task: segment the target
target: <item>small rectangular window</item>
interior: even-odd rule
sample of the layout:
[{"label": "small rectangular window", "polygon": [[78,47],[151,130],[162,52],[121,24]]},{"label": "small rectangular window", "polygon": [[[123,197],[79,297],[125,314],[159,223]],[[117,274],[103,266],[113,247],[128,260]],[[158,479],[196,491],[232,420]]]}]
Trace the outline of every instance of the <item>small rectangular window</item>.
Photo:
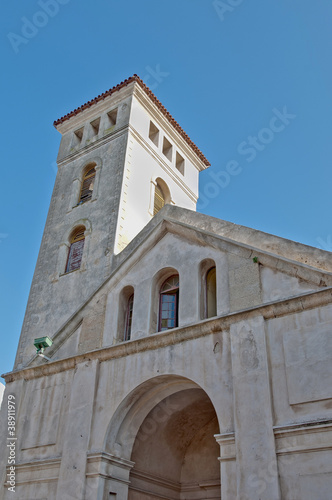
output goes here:
[{"label": "small rectangular window", "polygon": [[108,127],[111,127],[115,125],[117,120],[117,116],[118,110],[117,108],[107,113],[108,121],[109,122]]},{"label": "small rectangular window", "polygon": [[158,147],[159,141],[159,130],[154,124],[151,120],[150,122],[149,135],[150,140]]},{"label": "small rectangular window", "polygon": [[98,135],[99,131],[100,123],[100,117],[94,120],[89,124],[91,125],[93,132],[93,136]]},{"label": "small rectangular window", "polygon": [[176,154],[176,167],[183,176],[184,174],[185,161],[184,159],[177,151]]},{"label": "small rectangular window", "polygon": [[168,140],[166,137],[164,137],[163,142],[163,148],[162,150],[164,155],[166,156],[169,161],[172,161],[172,145]]}]

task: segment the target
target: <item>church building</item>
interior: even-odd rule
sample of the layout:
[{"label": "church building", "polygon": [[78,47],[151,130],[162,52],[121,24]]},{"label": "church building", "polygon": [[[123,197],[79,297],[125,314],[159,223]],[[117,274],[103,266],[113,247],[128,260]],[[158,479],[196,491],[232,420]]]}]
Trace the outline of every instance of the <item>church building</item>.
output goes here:
[{"label": "church building", "polygon": [[[1,500],[332,500],[332,264],[331,253],[196,212],[199,173],[210,166],[208,160],[140,78],[135,75],[54,122],[61,137],[58,159],[58,171],[32,284],[13,371],[4,375],[6,387],[1,413]],[[13,434],[9,434],[9,415],[15,414],[16,424]]]}]

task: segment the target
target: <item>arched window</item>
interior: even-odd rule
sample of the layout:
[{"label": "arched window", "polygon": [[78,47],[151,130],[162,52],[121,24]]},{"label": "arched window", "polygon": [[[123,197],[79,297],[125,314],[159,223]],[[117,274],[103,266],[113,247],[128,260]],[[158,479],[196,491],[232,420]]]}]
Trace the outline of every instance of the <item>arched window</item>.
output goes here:
[{"label": "arched window", "polygon": [[165,197],[162,189],[158,183],[157,183],[155,187],[154,206],[153,216],[154,215],[156,215],[159,211],[165,204]]},{"label": "arched window", "polygon": [[158,331],[164,331],[178,326],[178,312],[179,290],[179,275],[173,275],[166,280],[161,287],[160,292],[159,322],[159,326]]},{"label": "arched window", "polygon": [[80,204],[81,204],[91,199],[93,191],[96,172],[95,167],[94,165],[92,168],[89,168],[83,177],[80,194],[79,203]]},{"label": "arched window", "polygon": [[65,272],[67,273],[76,270],[80,268],[82,259],[85,239],[84,233],[86,229],[84,226],[79,226],[74,232],[70,240],[70,245]]},{"label": "arched window", "polygon": [[159,177],[154,180],[151,180],[152,186],[150,204],[149,213],[154,216],[167,204],[171,204],[173,203],[170,191],[168,186],[162,178]]},{"label": "arched window", "polygon": [[123,340],[126,341],[130,340],[131,336],[132,318],[133,314],[134,294],[132,294],[129,298],[127,302],[127,307],[126,312],[125,323],[124,336]]},{"label": "arched window", "polygon": [[206,318],[213,317],[217,315],[217,304],[216,297],[217,299],[216,288],[216,266],[210,268],[206,274],[206,282],[205,291],[206,295],[205,299],[206,309]]},{"label": "arched window", "polygon": [[126,341],[131,339],[132,332],[133,318],[134,292],[133,286],[128,285],[123,288],[119,294],[118,324],[117,325],[117,340],[121,342]]}]

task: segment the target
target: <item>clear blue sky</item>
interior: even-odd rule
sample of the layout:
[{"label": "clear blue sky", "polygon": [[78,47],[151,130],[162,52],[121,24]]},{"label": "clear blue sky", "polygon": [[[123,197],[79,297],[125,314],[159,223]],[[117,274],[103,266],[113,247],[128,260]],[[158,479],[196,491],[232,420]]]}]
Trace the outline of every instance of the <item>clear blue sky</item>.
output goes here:
[{"label": "clear blue sky", "polygon": [[1,92],[2,184],[0,232],[1,274],[1,334],[0,371],[4,374],[12,369],[25,309],[56,173],[55,163],[60,136],[51,124],[56,119],[135,73],[141,76],[211,162],[212,167],[201,175],[201,212],[332,251],[331,205],[332,123],[332,33],[332,0],[227,0],[216,2],[209,0],[126,0],[47,0],[34,1],[18,0],[2,3],[1,28],[1,51],[2,65]]}]

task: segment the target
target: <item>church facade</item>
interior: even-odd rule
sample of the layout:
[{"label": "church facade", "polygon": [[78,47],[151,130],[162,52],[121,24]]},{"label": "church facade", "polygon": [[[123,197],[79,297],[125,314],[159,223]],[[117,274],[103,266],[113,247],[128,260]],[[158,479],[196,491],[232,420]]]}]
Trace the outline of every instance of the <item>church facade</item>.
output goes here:
[{"label": "church facade", "polygon": [[[332,482],[332,270],[331,253],[208,216],[196,212],[199,173],[210,166],[206,158],[139,77],[135,75],[55,122],[62,137],[58,157],[58,172],[31,289],[13,371],[4,375],[6,387],[1,413],[1,498],[25,500],[163,500],[331,500]],[[15,436],[8,435],[8,401],[15,405]],[[36,339],[50,343],[41,349]],[[15,451],[15,459],[12,465],[10,443]]]}]

